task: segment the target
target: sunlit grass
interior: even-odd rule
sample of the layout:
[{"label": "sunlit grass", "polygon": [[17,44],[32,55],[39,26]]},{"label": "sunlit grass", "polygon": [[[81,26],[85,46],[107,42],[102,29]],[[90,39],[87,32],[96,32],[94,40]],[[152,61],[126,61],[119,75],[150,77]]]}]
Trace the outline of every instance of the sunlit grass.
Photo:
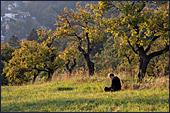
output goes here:
[{"label": "sunlit grass", "polygon": [[[147,85],[151,87],[142,87],[141,83],[139,88],[134,90],[130,87],[117,92],[104,92],[103,89],[104,86],[109,86],[111,81],[107,78],[101,77],[94,77],[89,78],[69,79],[58,81],[53,81],[50,83],[37,84],[33,85],[17,86],[1,86],[1,111],[4,112],[62,112],[81,112],[79,111],[94,112],[100,111],[109,112],[115,111],[122,112],[149,112],[149,111],[153,112],[157,111],[158,112],[169,112],[169,77],[164,77],[157,80],[153,80],[156,82],[151,82]],[[125,83],[121,85],[129,84],[129,82],[125,82]],[[143,84],[143,86],[147,84]]]}]

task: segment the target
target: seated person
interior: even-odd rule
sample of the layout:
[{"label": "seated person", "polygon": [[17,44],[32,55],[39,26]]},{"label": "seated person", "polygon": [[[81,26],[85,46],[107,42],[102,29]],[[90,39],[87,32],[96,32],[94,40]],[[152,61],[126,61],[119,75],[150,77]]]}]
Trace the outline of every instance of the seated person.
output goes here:
[{"label": "seated person", "polygon": [[104,87],[104,91],[108,92],[109,91],[116,91],[121,90],[121,85],[120,80],[117,76],[113,76],[115,75],[111,73],[109,76],[112,81],[111,86],[112,87]]}]

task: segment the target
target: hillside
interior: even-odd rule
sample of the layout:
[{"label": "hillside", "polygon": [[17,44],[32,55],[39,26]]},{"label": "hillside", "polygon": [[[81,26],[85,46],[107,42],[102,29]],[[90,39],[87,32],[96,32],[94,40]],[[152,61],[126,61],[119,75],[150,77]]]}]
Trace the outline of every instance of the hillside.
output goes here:
[{"label": "hillside", "polygon": [[[138,85],[134,83],[133,87],[129,84],[133,82],[122,78],[122,81],[127,81],[122,84],[122,90],[117,92],[104,92],[102,87],[110,85],[109,77],[104,78],[95,76],[90,78],[86,78],[81,77],[76,79],[74,78],[67,79],[61,78],[49,83],[31,85],[19,86],[1,86],[1,111],[4,112],[63,112],[82,112],[80,111],[89,112],[147,112],[169,112],[169,76],[157,79],[145,80],[145,83]],[[134,86],[140,86],[136,88],[135,90]]]},{"label": "hillside", "polygon": [[[8,39],[13,35],[17,36],[19,40],[25,39],[26,37],[33,28],[37,29],[41,27],[47,28],[50,29],[55,29],[54,25],[56,20],[56,18],[58,15],[58,13],[62,12],[65,7],[69,9],[76,9],[76,2],[78,1],[42,1],[44,2],[38,1],[2,1],[1,4],[1,40],[5,41],[3,42],[8,42]],[[82,1],[81,5],[84,6],[86,2],[93,3],[98,3],[96,2],[87,1],[85,2]],[[57,12],[54,10],[55,8],[57,11]]]}]

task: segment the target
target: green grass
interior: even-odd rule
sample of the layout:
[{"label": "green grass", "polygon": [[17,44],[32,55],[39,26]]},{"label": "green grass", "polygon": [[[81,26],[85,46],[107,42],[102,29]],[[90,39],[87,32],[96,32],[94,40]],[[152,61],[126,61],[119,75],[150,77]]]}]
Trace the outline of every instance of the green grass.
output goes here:
[{"label": "green grass", "polygon": [[[128,88],[124,88],[120,91],[116,92],[104,92],[103,89],[104,86],[110,86],[110,82],[109,78],[99,77],[84,78],[74,79],[59,81],[53,81],[50,83],[37,84],[33,85],[17,86],[1,86],[1,111],[4,112],[82,112],[80,111],[89,112],[151,112],[169,112],[169,76],[161,79],[155,79],[153,82],[147,83],[149,87],[141,87],[146,85],[146,83],[140,84],[140,87],[137,89]],[[124,82],[123,86],[127,84]],[[130,84],[130,82],[127,83]]]}]

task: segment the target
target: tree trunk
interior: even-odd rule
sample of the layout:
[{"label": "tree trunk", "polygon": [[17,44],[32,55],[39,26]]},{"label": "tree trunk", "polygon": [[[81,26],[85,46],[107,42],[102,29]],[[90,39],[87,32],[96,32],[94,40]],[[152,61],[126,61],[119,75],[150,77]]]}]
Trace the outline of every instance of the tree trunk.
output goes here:
[{"label": "tree trunk", "polygon": [[139,63],[140,61],[138,75],[139,81],[141,81],[144,77],[145,76],[147,67],[150,60],[147,58],[141,58],[140,56]]},{"label": "tree trunk", "polygon": [[[127,41],[129,45],[135,54],[139,55],[140,61],[139,59],[140,66],[139,64],[139,69],[138,76],[140,82],[145,75],[148,64],[151,59],[164,53],[168,51],[169,51],[169,45],[166,45],[165,48],[162,49],[152,53],[151,52],[148,56],[147,53],[150,49],[154,41],[161,37],[161,35],[157,36],[154,36],[155,32],[155,30],[152,37],[152,38],[148,46],[144,49],[144,47],[139,45],[138,43],[135,44],[136,48],[137,46],[137,51],[130,42],[129,39],[131,37],[131,33],[128,37],[128,40]],[[139,26],[135,25],[137,26],[134,26],[135,31],[136,30],[138,36],[139,32]],[[139,41],[139,37],[138,40],[137,42]],[[145,5],[146,4],[142,5],[145,6]],[[140,9],[139,11],[141,11]]]},{"label": "tree trunk", "polygon": [[86,60],[87,66],[88,66],[89,76],[93,76],[94,74],[94,62],[91,61],[88,54],[85,54],[84,56]]},{"label": "tree trunk", "polygon": [[38,75],[39,74],[34,74],[33,81],[32,79],[32,84],[34,84],[36,79]]},{"label": "tree trunk", "polygon": [[88,67],[89,75],[89,76],[93,76],[94,74],[94,62],[91,61],[89,55],[89,51],[87,54],[81,47],[80,45],[78,48],[80,52],[82,52],[86,61]]},{"label": "tree trunk", "polygon": [[50,81],[52,80],[52,76],[54,72],[53,70],[49,70],[48,73],[47,81],[51,82]]},{"label": "tree trunk", "polygon": [[65,65],[67,70],[68,70],[68,75],[66,76],[70,77],[73,69],[76,65],[76,59],[74,59],[74,64],[70,66],[72,67],[69,68],[70,61],[71,60],[67,59],[68,63]]},{"label": "tree trunk", "polygon": [[88,61],[88,64],[89,76],[93,76],[94,74],[94,64],[91,60],[89,63]]},{"label": "tree trunk", "polygon": [[[38,73],[36,74],[35,72],[32,82],[32,84],[34,84],[37,77],[41,71],[42,70],[37,69]],[[36,69],[36,66],[35,67]]]},{"label": "tree trunk", "polygon": [[68,69],[68,72],[67,77],[71,77],[72,71],[71,69]]}]

